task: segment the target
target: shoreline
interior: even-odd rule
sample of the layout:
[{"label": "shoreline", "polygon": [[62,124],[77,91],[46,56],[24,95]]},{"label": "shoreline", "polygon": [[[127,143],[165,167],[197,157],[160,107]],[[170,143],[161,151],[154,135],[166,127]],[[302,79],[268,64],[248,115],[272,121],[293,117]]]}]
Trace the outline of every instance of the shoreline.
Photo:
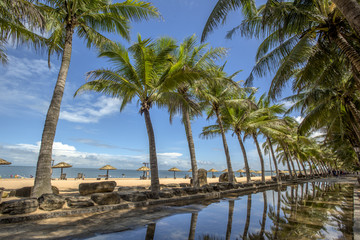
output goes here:
[{"label": "shoreline", "polygon": [[[111,178],[107,180],[96,180],[96,178],[87,178],[84,180],[75,180],[72,178],[67,180],[52,180],[52,185],[58,187],[60,194],[64,193],[73,192],[77,191],[79,184],[83,183],[87,183],[105,181],[114,181],[117,183],[117,187],[127,187],[125,186],[133,187],[138,186],[149,187],[151,184],[151,180],[141,180],[138,178]],[[25,179],[17,178],[2,178],[0,181],[0,188],[5,188],[5,192],[6,191],[32,186],[34,185],[34,178],[23,178]],[[167,184],[178,183],[176,184],[185,183],[190,183],[190,179],[178,178],[160,178],[160,184]],[[215,183],[219,182],[219,177],[215,178],[207,178],[208,183]],[[246,182],[246,177],[236,177],[237,183],[242,183]],[[261,180],[261,177],[252,177],[252,181],[257,181]],[[270,180],[272,176],[265,176],[266,181]],[[1,200],[3,201],[10,198],[6,198]]]}]

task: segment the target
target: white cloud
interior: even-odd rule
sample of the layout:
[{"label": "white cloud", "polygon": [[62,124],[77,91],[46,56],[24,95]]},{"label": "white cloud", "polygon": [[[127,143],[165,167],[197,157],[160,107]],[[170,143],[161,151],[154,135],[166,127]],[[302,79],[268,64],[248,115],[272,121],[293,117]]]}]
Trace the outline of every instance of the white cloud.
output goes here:
[{"label": "white cloud", "polygon": [[71,122],[84,123],[94,123],[98,122],[100,118],[110,115],[114,113],[119,112],[120,107],[120,103],[119,99],[116,99],[102,96],[98,98],[95,102],[90,101],[89,97],[84,96],[87,101],[87,105],[81,104],[69,106],[64,106],[65,110],[62,110],[60,114],[60,119],[66,120]]},{"label": "white cloud", "polygon": [[298,117],[295,117],[295,120],[299,123],[301,123],[304,119],[304,118],[300,116],[296,116]]},{"label": "white cloud", "polygon": [[56,74],[58,71],[58,67],[52,63],[52,68],[48,69],[47,61],[40,59],[17,58],[13,56],[9,56],[9,63],[5,66],[0,66],[2,73],[0,76],[0,88],[2,92],[0,96],[0,112],[5,115],[14,115],[20,113],[45,114],[49,105],[49,101],[52,91],[46,92],[43,90],[51,87],[56,79]]},{"label": "white cloud", "polygon": [[290,101],[288,101],[282,100],[284,101],[280,101],[279,104],[283,104],[286,109],[288,109],[294,105],[294,102]]},{"label": "white cloud", "polygon": [[[53,157],[56,162],[64,161],[75,166],[86,166],[99,167],[108,164],[116,166],[121,166],[121,168],[130,169],[134,169],[142,165],[142,162],[148,162],[149,160],[148,154],[128,155],[116,155],[100,153],[92,153],[79,151],[73,146],[59,142],[54,142],[53,147]],[[15,165],[30,165],[35,166],[37,161],[38,154],[40,147],[40,141],[35,144],[17,144],[0,146],[0,155],[10,161]],[[181,158],[184,155],[181,153],[171,152],[169,153],[158,153],[158,164],[160,169],[167,169],[174,166],[185,168],[190,168],[190,160]]]}]

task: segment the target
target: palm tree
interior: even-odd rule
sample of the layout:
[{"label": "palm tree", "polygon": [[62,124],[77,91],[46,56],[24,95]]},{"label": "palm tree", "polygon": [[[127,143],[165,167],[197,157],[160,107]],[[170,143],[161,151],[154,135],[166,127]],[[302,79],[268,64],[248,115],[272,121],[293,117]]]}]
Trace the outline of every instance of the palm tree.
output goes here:
[{"label": "palm tree", "polygon": [[210,32],[211,33],[218,25],[223,24],[224,24],[228,13],[231,11],[234,11],[238,9],[241,9],[245,17],[251,17],[256,14],[256,10],[255,1],[251,0],[230,0],[232,1],[224,0],[218,0],[207,20],[207,21],[203,29],[201,40],[203,43]]},{"label": "palm tree", "polygon": [[32,1],[22,0],[5,0],[0,2],[0,61],[4,64],[6,64],[8,60],[6,52],[5,44],[9,43],[9,40],[16,44],[22,44],[26,43],[33,46],[35,49],[42,48],[46,47],[46,38],[34,33],[34,30],[41,31],[39,32],[43,33],[45,26],[45,19],[43,15],[40,11],[38,7]]},{"label": "palm tree", "polygon": [[[332,65],[336,65],[348,68],[357,76],[360,72],[360,58],[358,52],[358,41],[352,32],[346,20],[342,18],[337,9],[327,1],[320,0],[317,4],[306,2],[290,1],[292,2],[268,2],[265,6],[260,8],[259,17],[245,20],[238,28],[242,30],[242,33],[248,36],[267,36],[259,47],[256,58],[257,62],[246,82],[251,84],[255,76],[263,76],[269,72],[276,72],[270,87],[269,94],[272,98],[277,98],[288,81],[293,80],[293,89],[297,90],[318,77],[323,73],[324,69],[328,69]],[[342,62],[335,61],[328,55],[335,56],[340,56]],[[302,74],[298,75],[298,69],[307,70]],[[328,72],[335,75],[335,70]],[[360,79],[357,77],[356,80],[358,85]],[[336,80],[336,76],[331,77]]]},{"label": "palm tree", "polygon": [[[208,106],[208,119],[214,115],[216,116],[217,122],[222,138],[224,150],[226,158],[227,167],[229,176],[229,182],[234,183],[235,179],[234,175],[227,142],[225,134],[225,130],[221,114],[221,107],[225,105],[227,102],[231,102],[233,98],[239,95],[239,90],[238,85],[231,80],[239,72],[237,72],[230,76],[226,76],[226,72],[223,72],[223,67],[219,68],[212,68],[211,75],[213,77],[213,81],[208,81],[197,89],[198,94],[201,100],[202,100],[202,104]],[[210,136],[206,134],[206,128],[204,128],[201,136],[207,137]]]},{"label": "palm tree", "polygon": [[199,73],[199,78],[190,83],[189,82],[179,85],[173,92],[168,94],[169,99],[167,102],[170,115],[170,122],[175,114],[182,113],[182,121],[184,125],[189,149],[192,171],[193,187],[199,187],[197,163],[196,159],[195,148],[192,134],[191,121],[190,119],[201,114],[201,108],[197,98],[192,90],[196,84],[201,84],[206,78],[206,69],[212,66],[215,60],[225,55],[226,51],[224,48],[207,49],[207,44],[196,45],[197,39],[194,35],[182,41],[184,42],[179,47],[176,57],[176,62],[184,65],[184,68]]},{"label": "palm tree", "polygon": [[185,70],[182,65],[176,64],[172,64],[173,54],[176,48],[175,41],[170,38],[164,37],[153,42],[149,39],[142,40],[140,35],[138,35],[138,41],[127,49],[119,44],[111,44],[106,47],[100,52],[99,57],[105,57],[113,63],[114,69],[100,69],[92,71],[87,74],[90,81],[79,88],[75,95],[84,91],[96,91],[122,100],[120,111],[135,98],[137,98],[141,107],[139,113],[144,115],[149,141],[149,150],[151,174],[151,189],[156,196],[160,188],[159,183],[157,158],[154,132],[150,116],[150,110],[155,103],[160,107],[166,106],[167,100],[166,93],[170,92],[180,84],[186,81],[197,77],[197,74],[193,74]]},{"label": "palm tree", "polygon": [[347,20],[354,30],[359,37],[360,35],[360,22],[359,20],[360,6],[358,2],[353,0],[332,0],[332,2],[336,4],[336,7],[340,10]]},{"label": "palm tree", "polygon": [[50,105],[47,113],[43,132],[37,166],[34,188],[31,196],[38,197],[44,193],[51,193],[51,170],[52,148],[60,112],[60,108],[71,58],[72,48],[72,42],[74,34],[86,41],[88,47],[95,46],[99,46],[110,41],[98,31],[112,32],[117,33],[126,39],[129,39],[129,21],[147,19],[150,17],[157,17],[159,14],[156,9],[148,3],[136,0],[129,0],[122,3],[111,4],[108,0],[61,0],[59,1],[44,1],[44,4],[40,4],[40,7],[47,20],[47,27],[51,34],[49,38],[50,44],[49,51],[49,55],[56,52],[62,55],[62,59],[57,81],[55,87]]}]

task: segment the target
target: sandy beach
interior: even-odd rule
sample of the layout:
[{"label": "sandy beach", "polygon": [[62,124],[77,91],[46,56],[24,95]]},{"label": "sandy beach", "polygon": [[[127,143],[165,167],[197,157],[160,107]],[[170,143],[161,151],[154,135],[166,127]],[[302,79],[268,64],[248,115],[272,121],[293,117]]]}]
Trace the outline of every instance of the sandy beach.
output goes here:
[{"label": "sandy beach", "polygon": [[[52,185],[57,187],[61,193],[59,194],[71,192],[78,191],[78,187],[80,183],[100,182],[95,178],[87,178],[84,180],[76,180],[72,179],[64,180],[52,180]],[[5,191],[8,190],[16,189],[24,187],[33,186],[34,184],[34,178],[15,179],[17,178],[10,178],[8,179],[0,179],[0,187],[6,188]],[[117,186],[140,186],[149,187],[152,181],[148,180],[142,180],[135,178],[111,178],[106,181],[116,181]],[[190,179],[179,178],[175,179],[171,178],[160,178],[160,184],[181,183],[190,183]],[[218,178],[208,178],[208,183],[213,183],[218,182]],[[236,177],[237,182],[247,182],[245,177],[240,178]],[[261,180],[261,177],[252,177],[253,181]],[[268,180],[272,177],[266,175],[266,180]]]}]

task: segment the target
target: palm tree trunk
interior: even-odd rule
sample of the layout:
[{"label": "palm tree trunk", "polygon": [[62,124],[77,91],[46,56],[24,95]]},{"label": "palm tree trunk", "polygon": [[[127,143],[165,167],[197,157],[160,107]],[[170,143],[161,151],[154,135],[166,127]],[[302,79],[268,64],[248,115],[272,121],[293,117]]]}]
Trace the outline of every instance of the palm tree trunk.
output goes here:
[{"label": "palm tree trunk", "polygon": [[284,152],[287,165],[291,179],[293,179],[292,171],[290,165],[288,155],[287,150],[284,146],[284,144],[281,144],[282,147]]},{"label": "palm tree trunk", "polygon": [[189,235],[188,239],[190,240],[194,240],[195,238],[196,227],[198,216],[198,212],[194,212],[193,214],[192,212],[191,221]]},{"label": "palm tree trunk", "polygon": [[183,112],[183,121],[185,128],[186,135],[189,149],[191,164],[192,168],[193,186],[196,187],[200,187],[198,177],[198,171],[196,157],[195,152],[195,148],[192,134],[191,123],[188,110],[186,107],[183,107],[182,114]]},{"label": "palm tree trunk", "polygon": [[151,191],[153,192],[157,195],[160,190],[159,180],[158,173],[158,169],[157,158],[156,149],[155,138],[152,123],[150,118],[150,114],[148,109],[147,108],[143,110],[143,111],[145,119],[146,125],[149,141],[149,154],[150,158],[151,178]]},{"label": "palm tree trunk", "polygon": [[255,134],[251,135],[253,136],[254,141],[256,145],[260,160],[261,165],[262,177],[262,182],[265,182],[265,172],[264,161],[261,150],[260,146],[257,140],[257,138]]},{"label": "palm tree trunk", "polygon": [[308,161],[310,171],[310,175],[313,176],[314,176],[314,171],[313,173],[312,165],[310,161]]},{"label": "palm tree trunk", "polygon": [[317,168],[316,169],[316,165],[315,165],[313,160],[311,158],[310,160],[311,162],[314,167],[314,169],[313,170],[317,173],[315,174],[320,174]]},{"label": "palm tree trunk", "polygon": [[360,7],[359,3],[355,0],[332,0],[332,1],[345,17],[358,36],[360,36]]},{"label": "palm tree trunk", "polygon": [[301,173],[301,169],[300,166],[299,161],[296,157],[295,159],[297,163],[299,172]]},{"label": "palm tree trunk", "polygon": [[248,231],[250,223],[251,211],[251,207],[252,195],[250,194],[248,195],[247,206],[247,211],[246,220],[244,228],[244,230],[243,234],[242,239],[247,239]]},{"label": "palm tree trunk", "polygon": [[225,239],[228,240],[230,239],[232,228],[233,215],[234,209],[234,200],[229,200],[229,206],[228,221],[227,226],[226,235]]},{"label": "palm tree trunk", "polygon": [[244,161],[246,172],[247,179],[247,183],[249,183],[251,181],[250,170],[248,162],[247,155],[243,142],[241,138],[241,136],[239,132],[235,132],[238,138],[239,143],[243,154]]},{"label": "palm tree trunk", "polygon": [[292,159],[291,154],[288,148],[286,146],[287,149],[289,160],[292,166],[294,174],[294,179],[296,180],[297,179],[297,175],[293,160]]},{"label": "palm tree trunk", "polygon": [[300,160],[299,160],[304,172],[304,173],[307,178],[308,175],[306,171],[306,169],[302,161]]},{"label": "palm tree trunk", "polygon": [[153,240],[155,235],[156,225],[156,223],[152,223],[148,224],[146,233],[145,240]]},{"label": "palm tree trunk", "polygon": [[270,139],[271,138],[267,138],[268,144],[269,142],[270,149],[274,164],[276,172],[277,181],[280,181],[278,167],[276,159],[273,148],[272,143]]},{"label": "palm tree trunk", "polygon": [[262,218],[260,234],[259,233],[260,239],[264,239],[263,235],[264,235],[266,221],[267,211],[267,198],[266,191],[264,191],[263,194],[264,205],[263,210],[263,214]]},{"label": "palm tree trunk", "polygon": [[223,125],[220,114],[218,108],[217,110],[216,108],[215,113],[216,111],[217,121],[219,125],[222,137],[223,144],[226,157],[227,166],[228,170],[229,181],[230,183],[234,183],[235,181],[234,175],[231,162],[228,146],[226,139],[225,133]]},{"label": "palm tree trunk", "polygon": [[34,197],[39,197],[45,193],[52,193],[51,184],[51,172],[52,150],[54,140],[58,121],[60,113],[60,108],[64,91],[66,81],[69,67],[71,59],[72,47],[72,38],[74,30],[72,26],[66,26],[66,34],[64,47],[62,56],[62,60],[57,80],[50,105],[47,114],[43,131],[40,149],[38,159],[35,179],[34,186],[31,196]]},{"label": "palm tree trunk", "polygon": [[278,185],[277,190],[278,194],[277,199],[277,210],[276,219],[275,228],[274,239],[278,239],[278,233],[280,220],[280,216],[281,200],[281,189],[280,185]]}]

